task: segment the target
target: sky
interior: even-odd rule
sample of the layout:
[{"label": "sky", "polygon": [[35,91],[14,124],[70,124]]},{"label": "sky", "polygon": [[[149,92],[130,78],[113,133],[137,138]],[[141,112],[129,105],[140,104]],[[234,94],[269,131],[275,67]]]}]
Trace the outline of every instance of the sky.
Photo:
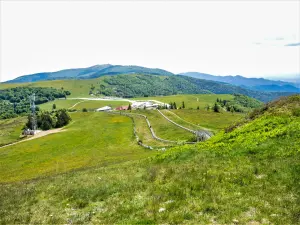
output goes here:
[{"label": "sky", "polygon": [[300,76],[300,0],[284,1],[186,1],[56,1],[17,1],[1,0],[0,65],[1,70],[0,81],[5,81],[23,75],[41,72],[49,72],[63,69],[87,67],[99,64],[134,65],[165,69],[174,73],[189,72],[200,72],[218,75],[242,75],[248,77],[262,77],[266,78]]}]

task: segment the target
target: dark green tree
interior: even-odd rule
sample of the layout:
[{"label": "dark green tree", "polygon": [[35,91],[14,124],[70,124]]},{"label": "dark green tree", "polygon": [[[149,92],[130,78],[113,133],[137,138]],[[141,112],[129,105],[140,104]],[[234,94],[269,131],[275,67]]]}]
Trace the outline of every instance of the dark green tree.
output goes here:
[{"label": "dark green tree", "polygon": [[71,118],[68,113],[65,109],[61,109],[57,111],[55,115],[57,120],[56,125],[57,128],[60,127],[67,125],[71,120]]},{"label": "dark green tree", "polygon": [[214,112],[220,112],[220,106],[216,103],[215,102],[213,109]]}]

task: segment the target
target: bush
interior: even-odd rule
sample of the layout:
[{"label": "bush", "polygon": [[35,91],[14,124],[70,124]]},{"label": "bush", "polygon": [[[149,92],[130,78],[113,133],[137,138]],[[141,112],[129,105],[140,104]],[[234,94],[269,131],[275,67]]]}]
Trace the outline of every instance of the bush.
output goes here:
[{"label": "bush", "polygon": [[298,118],[300,115],[300,108],[296,108],[292,110],[292,112],[293,116],[297,116]]},{"label": "bush", "polygon": [[216,112],[220,112],[220,107],[216,102],[213,108],[213,111]]},{"label": "bush", "polygon": [[83,107],[82,112],[88,112],[88,111],[85,107],[84,109]]},{"label": "bush", "polygon": [[71,118],[68,113],[65,109],[63,109],[56,112],[56,114],[57,122],[55,127],[60,128],[58,127],[62,127],[68,124],[71,120]]}]

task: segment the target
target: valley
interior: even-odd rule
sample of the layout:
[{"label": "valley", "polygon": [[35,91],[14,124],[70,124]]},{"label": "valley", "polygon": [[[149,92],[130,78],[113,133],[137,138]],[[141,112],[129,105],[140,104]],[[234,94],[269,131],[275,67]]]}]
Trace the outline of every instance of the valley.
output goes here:
[{"label": "valley", "polygon": [[[252,113],[247,120],[242,120],[236,129],[228,132],[223,131],[218,123],[211,123],[211,127],[220,131],[209,140],[195,145],[184,145],[170,148],[166,151],[146,150],[136,144],[133,134],[133,125],[131,119],[122,115],[94,112],[71,112],[72,121],[63,132],[54,134],[6,148],[0,149],[1,180],[0,191],[6,194],[0,196],[0,213],[2,222],[13,223],[158,223],[166,221],[177,223],[209,223],[212,219],[220,223],[230,223],[237,220],[241,223],[281,223],[297,224],[299,208],[297,202],[299,190],[298,175],[299,159],[300,121],[296,109],[300,107],[299,96],[291,96],[268,105],[267,109]],[[182,135],[172,126],[172,134],[163,134],[167,124],[162,121],[155,110],[138,110],[148,117],[158,133],[166,138]],[[171,113],[163,110],[165,114],[175,119],[174,113],[186,121],[197,121],[196,116],[197,110],[171,110]],[[135,119],[139,134],[146,142],[151,140],[143,122]],[[233,114],[224,112],[219,115],[228,117]],[[201,116],[198,120],[201,125]],[[212,115],[206,115],[207,119]],[[152,144],[157,144],[152,140]]]},{"label": "valley", "polygon": [[[67,112],[71,119],[67,125],[60,128],[53,127],[32,139],[23,137],[21,133],[27,120],[28,111],[18,113],[15,109],[20,103],[23,108],[28,106],[27,99],[17,94],[17,98],[7,98],[3,100],[15,114],[13,118],[0,120],[1,133],[0,138],[0,191],[6,195],[0,195],[0,223],[143,223],[201,223],[205,224],[215,221],[222,224],[230,223],[237,218],[242,223],[286,223],[297,224],[297,197],[285,199],[284,195],[297,196],[299,156],[297,149],[300,145],[299,95],[288,96],[266,104],[247,96],[234,93],[215,94],[210,92],[198,93],[141,96],[144,90],[140,88],[135,88],[135,84],[123,88],[125,95],[113,97],[108,95],[107,87],[120,88],[119,84],[115,86],[100,86],[106,84],[106,76],[90,80],[59,80],[17,84],[1,83],[0,88],[7,93],[29,93],[26,88],[39,88],[37,115],[41,118],[52,118],[61,110]],[[203,131],[212,135],[209,139],[202,141],[193,133]],[[54,94],[65,97],[51,100]],[[134,91],[136,96],[125,96]],[[124,81],[124,77],[114,81]],[[108,111],[97,111],[107,108]],[[12,87],[22,88],[16,90]],[[50,123],[57,121],[52,119]]]}]

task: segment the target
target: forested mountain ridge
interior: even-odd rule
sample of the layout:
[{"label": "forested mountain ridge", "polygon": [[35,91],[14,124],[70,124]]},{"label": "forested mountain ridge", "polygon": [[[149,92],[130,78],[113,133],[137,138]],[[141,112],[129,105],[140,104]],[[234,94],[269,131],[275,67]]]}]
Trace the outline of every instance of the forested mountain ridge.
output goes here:
[{"label": "forested mountain ridge", "polygon": [[277,92],[300,92],[299,87],[298,89],[294,83],[277,80],[270,80],[262,78],[247,78],[239,75],[235,76],[217,76],[209,74],[194,72],[188,72],[186,73],[181,73],[177,75],[181,75],[195,78],[208,80],[222,82],[227,83],[249,89],[254,90],[260,91]]},{"label": "forested mountain ridge", "polygon": [[48,72],[38,73],[21,76],[15,79],[6,82],[9,83],[16,83],[33,82],[49,80],[77,79],[88,79],[97,78],[106,75],[132,74],[145,74],[160,75],[169,76],[174,74],[165,70],[154,68],[149,68],[138,66],[126,66],[118,65],[104,64],[102,65],[97,65],[85,68],[67,69],[54,72]]},{"label": "forested mountain ridge", "polygon": [[224,83],[183,76],[155,76],[149,75],[147,76],[138,74],[140,75],[130,75],[108,76],[103,78],[104,83],[98,90],[96,86],[95,91],[100,91],[100,94],[122,97],[139,97],[150,96],[165,95],[188,94],[202,94],[206,93],[225,94],[243,94],[257,99],[264,102],[268,102],[281,96],[289,95],[293,93],[281,92],[275,92],[271,93],[255,91]]},{"label": "forested mountain ridge", "polygon": [[241,94],[258,99],[259,100],[265,102],[275,99],[281,96],[285,96],[293,94],[289,92],[264,92],[246,89],[241,87],[225,83],[200,79],[177,75],[165,76],[138,74],[126,74],[114,76],[107,75],[94,79],[87,79],[57,80],[37,82],[19,83],[0,83],[0,89],[10,88],[17,86],[44,87],[53,87],[59,89],[63,87],[72,93],[71,97],[87,97],[91,95],[96,95],[115,96],[128,98],[133,97],[158,96],[162,95],[193,94],[215,93],[216,94]]}]

